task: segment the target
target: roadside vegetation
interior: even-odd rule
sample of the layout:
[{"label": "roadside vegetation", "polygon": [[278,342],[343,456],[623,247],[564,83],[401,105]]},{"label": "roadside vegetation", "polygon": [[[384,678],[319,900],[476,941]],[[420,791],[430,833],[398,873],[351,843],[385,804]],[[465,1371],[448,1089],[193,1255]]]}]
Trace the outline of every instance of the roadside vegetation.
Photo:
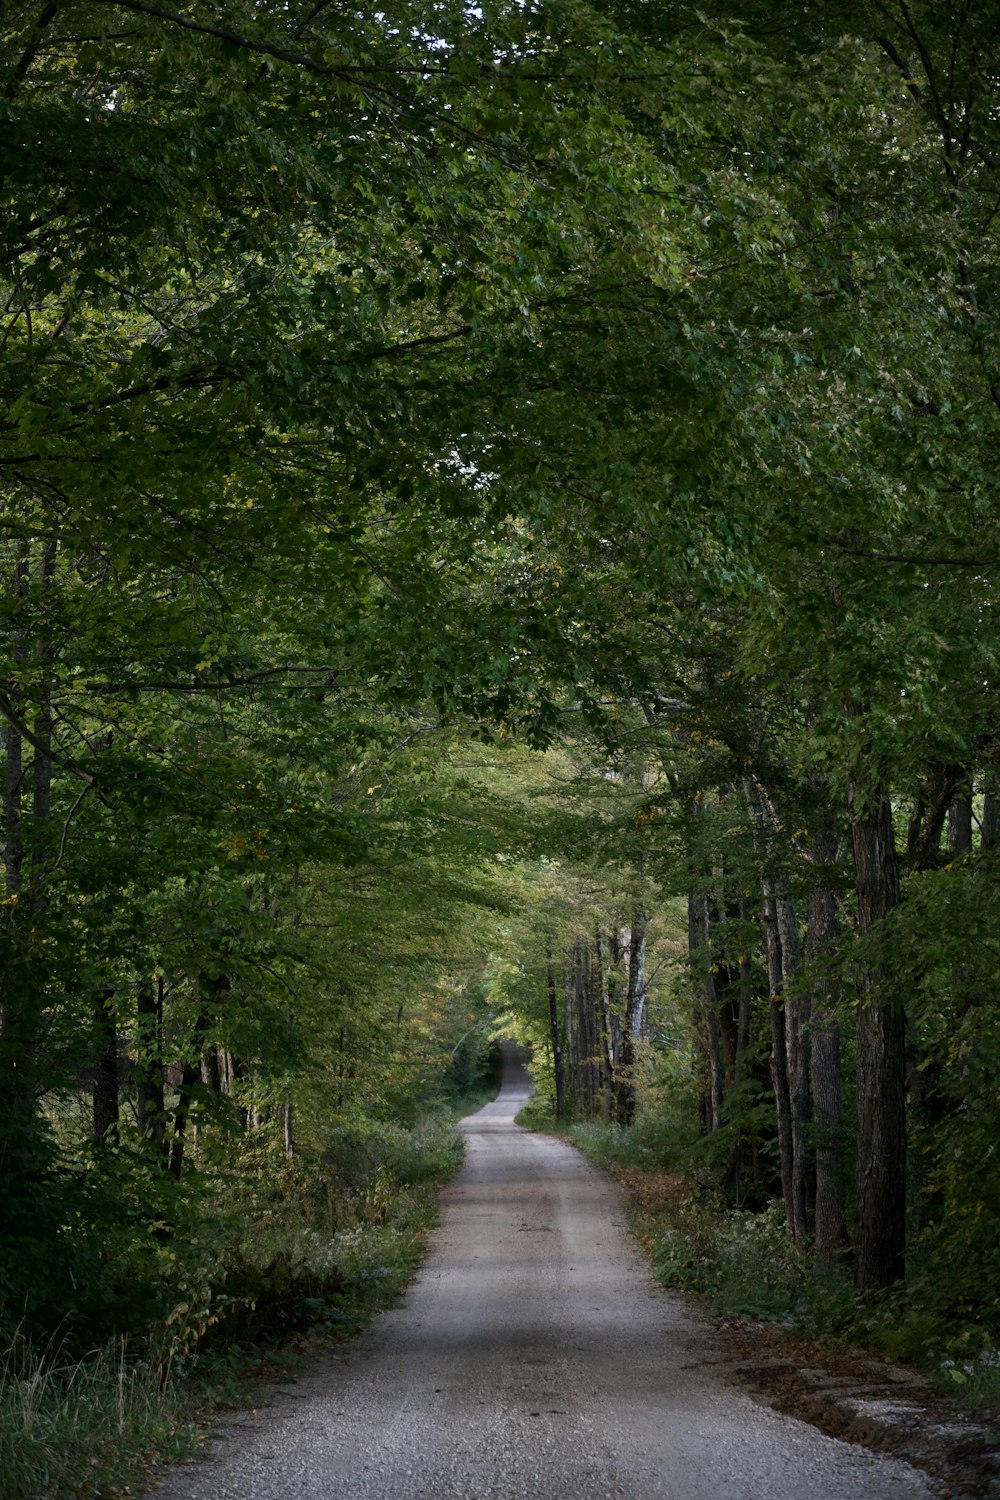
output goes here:
[{"label": "roadside vegetation", "polygon": [[[293,1377],[309,1341],[347,1338],[396,1301],[423,1257],[428,1231],[436,1219],[435,1190],[459,1165],[463,1149],[454,1121],[493,1097],[497,1086],[492,1053],[477,1053],[478,1075],[448,1080],[438,1100],[422,1101],[406,1124],[384,1120],[339,1121],[314,1159],[269,1160],[263,1145],[224,1171],[206,1169],[194,1186],[183,1228],[151,1252],[134,1225],[130,1251],[93,1258],[90,1282],[73,1286],[74,1302],[117,1302],[122,1331],[91,1348],[74,1326],[56,1327],[46,1339],[8,1326],[0,1356],[0,1491],[6,1500],[127,1494],[144,1483],[153,1464],[189,1457],[210,1431],[213,1411],[255,1401],[262,1381]],[[35,1309],[47,1289],[37,1287]]]},{"label": "roadside vegetation", "polygon": [[599,1121],[557,1124],[550,1101],[538,1096],[517,1116],[520,1123],[534,1129],[557,1130],[627,1188],[631,1226],[649,1256],[656,1278],[667,1288],[691,1294],[716,1317],[765,1320],[803,1345],[861,1350],[919,1369],[945,1399],[1000,1419],[1000,1365],[995,1328],[983,1315],[983,1300],[972,1296],[957,1305],[947,1279],[948,1265],[936,1248],[916,1250],[907,1281],[859,1300],[847,1255],[834,1265],[822,1264],[792,1241],[780,1197],[759,1206],[735,1208],[728,1204],[694,1139],[685,1140],[642,1106],[632,1128]]}]

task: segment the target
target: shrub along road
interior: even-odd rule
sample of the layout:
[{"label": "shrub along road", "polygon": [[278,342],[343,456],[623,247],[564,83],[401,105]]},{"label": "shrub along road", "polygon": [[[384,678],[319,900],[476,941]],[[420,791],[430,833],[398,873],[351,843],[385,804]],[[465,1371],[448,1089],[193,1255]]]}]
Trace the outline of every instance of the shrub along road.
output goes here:
[{"label": "shrub along road", "polygon": [[279,1390],[264,1411],[235,1419],[202,1461],[170,1472],[154,1493],[158,1500],[336,1500],[550,1497],[554,1500],[656,1500],[814,1500],[917,1500],[932,1495],[925,1478],[907,1465],[842,1442],[763,1405],[725,1378],[725,1356],[710,1330],[675,1297],[657,1288],[623,1223],[621,1191],[566,1144],[521,1130],[512,1123],[529,1090],[526,1077],[509,1058],[499,1099],[462,1123],[468,1145],[465,1166],[444,1194],[442,1220],[427,1263],[404,1303],[357,1340],[323,1355],[299,1384]]}]

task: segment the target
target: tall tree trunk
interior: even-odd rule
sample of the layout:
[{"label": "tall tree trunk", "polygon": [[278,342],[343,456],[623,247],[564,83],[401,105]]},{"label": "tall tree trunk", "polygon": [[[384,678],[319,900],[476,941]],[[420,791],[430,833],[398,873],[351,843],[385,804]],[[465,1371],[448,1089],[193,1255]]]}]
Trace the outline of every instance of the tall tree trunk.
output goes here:
[{"label": "tall tree trunk", "polygon": [[622,1029],[617,1072],[615,1080],[615,1120],[619,1125],[629,1126],[634,1122],[636,1101],[634,1073],[635,1065],[635,1053],[634,1040],[631,1032],[627,1026]]},{"label": "tall tree trunk", "polygon": [[911,871],[926,869],[934,865],[938,857],[942,830],[955,794],[963,776],[962,767],[951,763],[938,763],[933,768],[921,787],[908,823],[906,866]]},{"label": "tall tree trunk", "polygon": [[22,828],[23,788],[23,745],[21,733],[13,724],[6,724],[3,733],[5,756],[4,858],[5,872],[5,895],[9,904],[15,905],[20,893],[23,858]]},{"label": "tall tree trunk", "polygon": [[595,933],[595,949],[599,979],[599,993],[596,998],[599,1009],[602,1050],[602,1071],[604,1082],[604,1102],[606,1118],[612,1119],[614,1112],[619,1065],[620,1035],[612,1014],[611,997],[612,976],[609,970],[609,949],[599,925]]},{"label": "tall tree trunk", "polygon": [[795,906],[791,897],[787,894],[776,897],[776,917],[780,944],[782,985],[785,1013],[785,1041],[792,1157],[790,1218],[795,1242],[803,1245],[808,1239],[807,1203],[809,1100],[809,996],[796,987],[796,981],[800,965],[800,944]]},{"label": "tall tree trunk", "polygon": [[611,1088],[612,1074],[610,1054],[610,1038],[607,1022],[607,1006],[608,982],[604,964],[603,945],[599,930],[590,949],[588,1003],[592,1021],[593,1053],[593,1071],[595,1094],[595,1107],[599,1107],[601,1117],[608,1120],[611,1116]]},{"label": "tall tree trunk", "polygon": [[703,1133],[709,1133],[712,1128],[712,1083],[706,1007],[704,996],[705,985],[700,975],[696,977],[698,965],[696,956],[703,940],[702,923],[703,905],[693,891],[688,892],[688,954],[692,972],[692,988],[694,996],[692,1021],[695,1041],[695,1066],[698,1088],[700,1126]]},{"label": "tall tree trunk", "polygon": [[93,1070],[92,1103],[93,1133],[95,1141],[117,1143],[119,1138],[119,1092],[117,1023],[114,989],[100,990],[95,997],[93,1016],[94,1050],[95,1061]]},{"label": "tall tree trunk", "polygon": [[794,905],[788,893],[778,890],[768,867],[768,852],[764,835],[769,825],[778,822],[762,784],[747,779],[744,790],[751,819],[758,831],[758,850],[765,870],[761,879],[763,921],[768,979],[770,1031],[771,1038],[770,1069],[775,1108],[782,1195],[789,1232],[797,1243],[806,1237],[805,1125],[808,1108],[808,1055],[800,1001],[792,987],[799,965],[799,939]]},{"label": "tall tree trunk", "polygon": [[[907,841],[906,870],[911,874],[934,868],[939,859],[942,830],[947,822],[949,854],[954,858],[971,848],[972,824],[971,784],[964,766],[950,763],[937,767],[922,787],[920,798],[911,816]],[[921,1120],[930,1125],[938,1118],[939,1100],[937,1096],[941,1073],[940,1060],[930,1060],[908,1024],[907,1043],[906,1086],[912,1120]],[[963,983],[961,969],[952,971],[956,991]],[[921,838],[914,838],[914,828],[921,829]]]},{"label": "tall tree trunk", "polygon": [[844,1208],[842,1135],[843,1119],[840,1061],[840,1036],[837,1015],[839,985],[830,965],[838,940],[835,898],[830,890],[820,889],[810,892],[806,944],[807,957],[813,966],[810,1053],[816,1161],[815,1244],[818,1257],[829,1265],[846,1241]]},{"label": "tall tree trunk", "polygon": [[1000,788],[996,771],[991,767],[989,773],[984,779],[981,830],[981,851],[986,852],[996,848],[1000,841]]},{"label": "tall tree trunk", "polygon": [[586,1007],[586,987],[583,970],[584,966],[584,945],[577,940],[573,949],[573,1010],[576,1066],[574,1093],[577,1112],[589,1119],[591,1102],[589,1091],[589,1042]]},{"label": "tall tree trunk", "polygon": [[968,852],[972,849],[973,839],[973,814],[971,785],[966,782],[959,787],[951,801],[948,816],[948,844],[950,853],[956,857]]},{"label": "tall tree trunk", "polygon": [[[15,1149],[19,1158],[30,1156],[29,1136],[35,1120],[35,1074],[37,1043],[37,1009],[32,978],[23,959],[30,913],[26,911],[23,891],[24,841],[24,754],[22,733],[13,713],[4,723],[5,774],[4,785],[4,830],[5,908],[0,917],[6,931],[0,947],[0,1071],[6,1095],[4,1113],[19,1138]],[[9,587],[14,621],[12,656],[16,668],[24,664],[28,656],[27,634],[18,615],[29,586],[29,556],[27,542],[19,542]]]},{"label": "tall tree trunk", "polygon": [[576,1117],[580,1110],[579,1067],[580,1050],[576,1006],[576,982],[577,948],[575,944],[568,954],[566,972],[564,978],[564,1025],[567,1097],[570,1115]]},{"label": "tall tree trunk", "polygon": [[[731,999],[726,1006],[732,1047],[731,1084],[737,1089],[747,1076],[747,1059],[750,1042],[753,992],[752,967],[749,955],[744,954],[740,959],[734,981],[737,988],[737,997],[735,1005]],[[724,1190],[728,1201],[735,1207],[741,1207],[743,1200],[743,1181],[747,1155],[747,1132],[738,1122],[723,1179]],[[746,917],[744,905],[741,897],[737,916],[742,924]],[[750,1160],[752,1180],[755,1180],[753,1149],[751,1145]]]},{"label": "tall tree trunk", "polygon": [[605,1048],[603,1036],[603,1018],[601,1000],[601,983],[598,971],[597,958],[591,943],[581,944],[584,957],[582,1002],[586,1018],[587,1036],[589,1112],[592,1119],[603,1113],[604,1100],[603,1089],[604,1074],[603,1061]]},{"label": "tall tree trunk", "polygon": [[[52,772],[51,747],[52,728],[51,707],[51,687],[46,674],[36,690],[39,705],[33,725],[34,745],[32,824],[31,892],[33,913],[37,916],[42,907],[51,853],[51,794]],[[38,582],[42,619],[36,646],[36,656],[43,667],[53,661],[55,650],[46,621],[47,596],[53,586],[55,567],[55,543],[47,542],[42,546],[38,569]]]},{"label": "tall tree trunk", "polygon": [[[282,1104],[282,1124],[283,1144],[286,1160],[293,1161],[296,1151],[294,1121],[295,1117],[294,1104],[289,1094]],[[297,862],[293,871],[293,890],[295,898],[292,929],[297,939],[300,932],[302,919],[299,898],[301,887],[301,872],[300,867]],[[290,1051],[294,1052],[294,1046],[296,1031],[296,1022],[294,1013],[289,1012],[286,1021],[290,1045]]]},{"label": "tall tree trunk", "polygon": [[765,879],[763,883],[763,914],[768,976],[770,1032],[771,1037],[770,1068],[775,1103],[782,1195],[790,1233],[795,1234],[794,1202],[794,1162],[791,1100],[787,1061],[786,1015],[783,996],[783,975],[781,941],[776,898],[771,880]]},{"label": "tall tree trunk", "polygon": [[222,1076],[219,1051],[214,1047],[207,1050],[202,1059],[202,1081],[211,1092],[216,1095],[221,1095],[223,1091]]},{"label": "tall tree trunk", "polygon": [[174,1109],[172,1133],[169,1158],[169,1171],[178,1181],[182,1175],[186,1131],[196,1087],[200,1081],[200,1060],[196,1062],[184,1062],[181,1080],[179,1087],[177,1104]]},{"label": "tall tree trunk", "polygon": [[620,1026],[613,1001],[614,971],[614,949],[608,943],[599,925],[595,933],[595,942],[601,985],[600,997],[604,1046],[604,1060],[609,1086],[613,1092],[617,1084],[620,1050]]},{"label": "tall tree trunk", "polygon": [[[344,1084],[346,1072],[345,1026],[341,1024],[338,1037],[338,1062],[337,1077],[338,1081],[337,1094],[337,1110],[343,1109],[344,1099]],[[245,1106],[242,1111],[243,1123],[243,1128],[246,1129],[248,1124]]]},{"label": "tall tree trunk", "polygon": [[[632,1125],[635,1116],[636,1096],[635,1078],[636,1045],[648,1032],[648,1013],[645,962],[647,935],[647,919],[645,914],[637,908],[632,911],[629,934],[627,982],[625,1000],[625,1013],[622,1019],[618,1073],[615,1092],[615,1118],[620,1125]],[[721,1118],[722,1102],[719,1098],[718,1113]]]},{"label": "tall tree trunk", "polygon": [[645,912],[635,907],[631,916],[628,967],[628,978],[626,1012],[626,1028],[635,1042],[647,1039],[649,1031],[648,1012],[648,989],[645,970],[648,929],[648,918]]},{"label": "tall tree trunk", "polygon": [[557,1122],[564,1121],[566,1113],[566,1095],[563,1051],[560,1032],[557,989],[552,949],[546,946],[546,971],[548,1006],[549,1036],[552,1054],[555,1092],[555,1115]]},{"label": "tall tree trunk", "polygon": [[157,976],[155,989],[152,979],[141,984],[137,996],[136,1077],[137,1093],[137,1115],[140,1136],[152,1142],[155,1155],[165,1159],[165,1105],[163,1039],[163,1013],[164,981]]},{"label": "tall tree trunk", "polygon": [[[906,1022],[902,1005],[897,1002],[883,967],[870,961],[858,966],[857,1075],[858,1111],[855,1210],[855,1282],[860,1290],[892,1284],[904,1275],[906,1240],[906,1120],[905,1116]],[[865,937],[900,902],[899,879],[890,801],[877,790],[852,785],[849,804],[860,937]]]},{"label": "tall tree trunk", "polygon": [[701,1110],[706,1130],[712,1132],[720,1130],[724,1121],[725,1099],[725,1072],[715,979],[706,955],[700,959],[696,955],[709,944],[711,937],[711,921],[709,903],[704,897],[688,894],[688,933],[689,953],[694,960],[693,968],[697,971],[695,1029],[700,1040],[702,1056],[703,1098]]},{"label": "tall tree trunk", "polygon": [[170,1146],[169,1171],[178,1181],[182,1174],[186,1140],[186,1132],[196,1091],[201,1082],[201,1066],[204,1036],[208,1029],[209,1019],[205,1011],[200,1009],[192,1029],[189,1055],[183,1065],[177,1100],[173,1114],[173,1129]]},{"label": "tall tree trunk", "polygon": [[[5,811],[5,853],[6,895],[8,899],[20,897],[24,853],[22,823],[23,815],[23,739],[20,729],[12,722],[6,722],[5,729],[6,771]],[[15,624],[13,635],[12,658],[16,666],[22,666],[28,658],[27,633],[18,619],[18,611],[28,591],[29,577],[29,558],[27,542],[19,542],[10,586]]]},{"label": "tall tree trunk", "polygon": [[[721,1025],[717,1002],[709,1006],[707,1018],[709,1060],[711,1085],[711,1128],[713,1132],[721,1130],[725,1122],[725,1064],[722,1049]],[[714,982],[710,977],[705,984],[706,992],[714,995]]]}]

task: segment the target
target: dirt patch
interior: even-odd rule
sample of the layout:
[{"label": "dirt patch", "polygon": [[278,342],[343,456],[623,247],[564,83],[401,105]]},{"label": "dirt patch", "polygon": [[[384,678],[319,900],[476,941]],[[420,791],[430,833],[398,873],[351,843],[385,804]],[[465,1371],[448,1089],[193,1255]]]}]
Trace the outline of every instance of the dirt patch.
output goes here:
[{"label": "dirt patch", "polygon": [[1000,1423],[959,1412],[928,1384],[920,1372],[880,1360],[852,1348],[818,1347],[769,1324],[750,1319],[720,1319],[719,1328],[729,1347],[734,1375],[780,1410],[799,1416],[827,1432],[901,1458],[930,1474],[948,1500],[1000,1495]]}]

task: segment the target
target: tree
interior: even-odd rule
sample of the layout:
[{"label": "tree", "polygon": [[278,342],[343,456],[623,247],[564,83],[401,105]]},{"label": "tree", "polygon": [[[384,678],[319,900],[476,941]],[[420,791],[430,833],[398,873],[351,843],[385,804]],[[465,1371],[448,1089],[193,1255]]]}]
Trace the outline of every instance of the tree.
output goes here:
[{"label": "tree", "polygon": [[[856,1000],[859,1096],[856,1273],[862,1291],[899,1277],[905,1253],[906,1000],[881,950],[903,896],[892,801],[912,804],[907,877],[934,869],[946,808],[954,799],[954,851],[969,850],[972,777],[993,796],[996,518],[993,492],[996,92],[991,18],[858,2],[829,15],[751,5],[737,24],[704,8],[558,3],[526,10],[412,9],[403,25],[376,9],[152,8],[136,0],[21,7],[5,44],[3,524],[6,943],[0,1054],[15,1177],[46,1158],[44,1098],[91,1069],[94,1132],[112,1152],[128,1049],[152,1171],[181,1173],[203,1119],[292,1122],[304,1057],[334,1059],[339,1098],[363,1072],[375,1092],[400,1075],[395,974],[448,1013],[421,926],[450,955],[456,899],[428,808],[456,835],[447,857],[480,870],[496,807],[454,825],[415,747],[456,725],[479,736],[588,746],[590,782],[619,798],[585,825],[597,888],[523,947],[534,1024],[547,1027],[557,1092],[630,1121],[657,902],[664,890],[688,899],[693,1015],[706,1130],[727,1142],[726,1179],[735,1198],[746,1154],[762,1187],[760,1110],[740,1112],[741,1094],[768,1089],[791,1232],[834,1256],[842,1225],[839,1026]],[[395,876],[399,858],[427,877],[439,917]],[[771,1085],[758,1064],[767,1022]]]}]

